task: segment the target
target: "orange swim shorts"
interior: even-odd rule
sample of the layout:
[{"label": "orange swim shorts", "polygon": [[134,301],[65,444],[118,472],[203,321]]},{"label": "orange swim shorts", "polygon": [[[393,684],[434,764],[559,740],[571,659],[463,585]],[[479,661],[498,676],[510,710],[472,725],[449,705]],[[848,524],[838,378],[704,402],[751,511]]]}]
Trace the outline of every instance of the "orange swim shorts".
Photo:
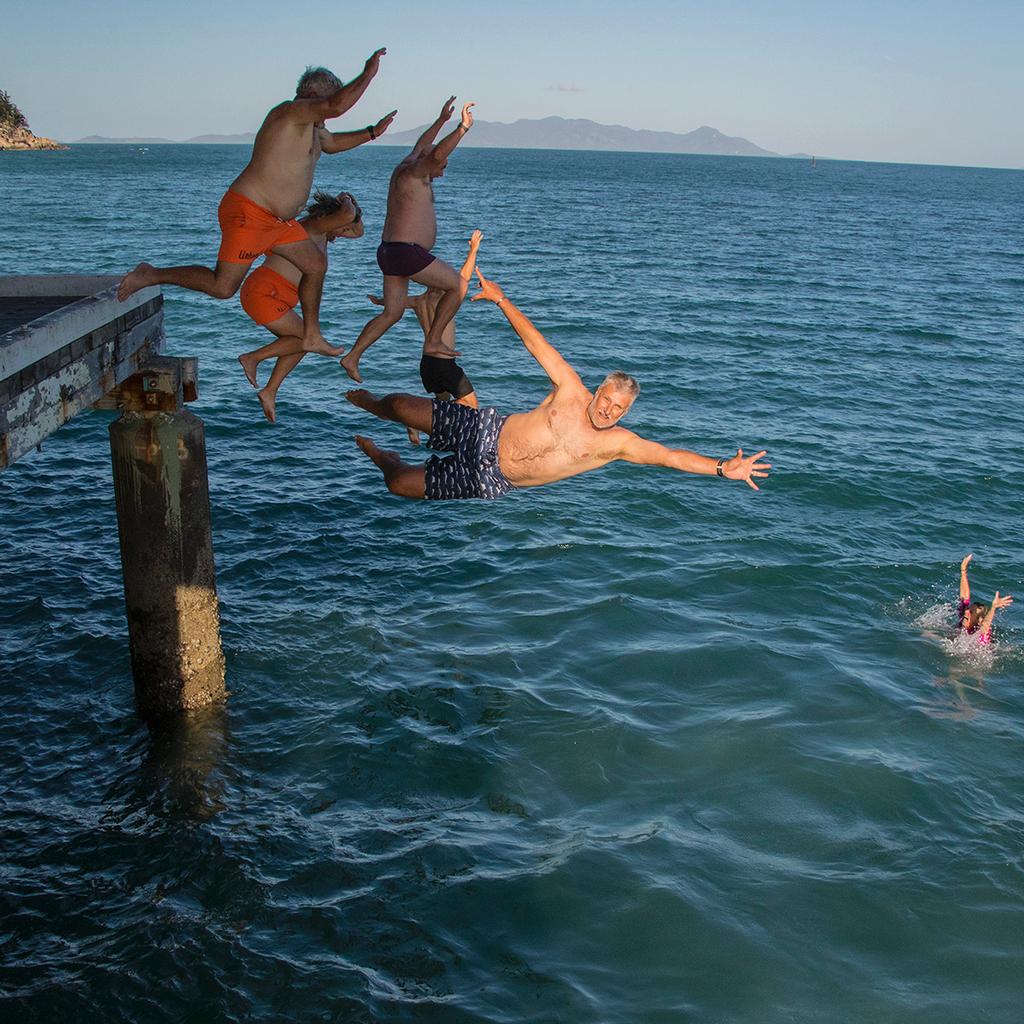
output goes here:
[{"label": "orange swim shorts", "polygon": [[308,238],[307,232],[295,219],[283,220],[250,199],[229,189],[221,200],[218,210],[218,219],[222,234],[222,240],[217,261],[236,263],[250,263],[276,246],[304,240]]},{"label": "orange swim shorts", "polygon": [[295,307],[298,302],[297,286],[275,271],[264,266],[260,266],[248,276],[241,287],[240,300],[244,311],[259,325],[265,325],[276,320]]}]

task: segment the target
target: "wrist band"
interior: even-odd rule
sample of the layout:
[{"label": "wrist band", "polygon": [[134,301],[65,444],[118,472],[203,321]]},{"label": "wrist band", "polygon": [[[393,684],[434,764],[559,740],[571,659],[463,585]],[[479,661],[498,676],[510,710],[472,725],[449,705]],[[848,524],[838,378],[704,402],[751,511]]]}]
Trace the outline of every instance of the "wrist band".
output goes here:
[{"label": "wrist band", "polygon": [[377,136],[372,125],[368,125],[366,129],[368,131],[371,140],[376,140]]},{"label": "wrist band", "polygon": [[723,468],[724,462],[726,461],[723,457],[717,460],[716,471],[718,477],[724,477]]}]

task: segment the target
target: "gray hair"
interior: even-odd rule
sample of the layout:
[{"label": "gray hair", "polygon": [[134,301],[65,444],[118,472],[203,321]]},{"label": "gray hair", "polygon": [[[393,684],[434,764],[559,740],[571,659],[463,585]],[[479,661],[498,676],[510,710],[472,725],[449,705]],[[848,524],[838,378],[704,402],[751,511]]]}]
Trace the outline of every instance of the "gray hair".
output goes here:
[{"label": "gray hair", "polygon": [[303,99],[313,99],[325,97],[343,88],[344,83],[332,72],[328,68],[308,66],[296,85],[296,98]]},{"label": "gray hair", "polygon": [[640,393],[640,385],[638,381],[630,375],[621,371],[614,371],[606,376],[600,387],[602,388],[609,386],[615,390],[629,394],[634,401]]}]

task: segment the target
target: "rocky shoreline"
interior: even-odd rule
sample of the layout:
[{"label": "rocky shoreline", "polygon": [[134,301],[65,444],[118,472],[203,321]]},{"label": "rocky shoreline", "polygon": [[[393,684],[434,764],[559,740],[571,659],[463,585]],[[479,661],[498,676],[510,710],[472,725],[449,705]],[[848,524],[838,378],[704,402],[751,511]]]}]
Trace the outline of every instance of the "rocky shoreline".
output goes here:
[{"label": "rocky shoreline", "polygon": [[64,144],[48,138],[35,136],[28,128],[17,128],[12,131],[0,129],[0,150],[63,150],[69,148]]}]

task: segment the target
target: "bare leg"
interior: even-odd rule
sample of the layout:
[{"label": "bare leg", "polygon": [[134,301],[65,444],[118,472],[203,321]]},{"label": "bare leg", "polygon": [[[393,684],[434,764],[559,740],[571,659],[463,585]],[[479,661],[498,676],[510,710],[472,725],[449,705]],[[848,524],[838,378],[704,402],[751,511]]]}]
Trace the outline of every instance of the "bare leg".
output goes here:
[{"label": "bare leg", "polygon": [[433,399],[399,393],[390,394],[379,398],[364,389],[356,389],[346,393],[345,397],[350,403],[375,415],[379,418],[386,419],[423,432],[430,432],[432,425]]},{"label": "bare leg", "polygon": [[414,499],[425,499],[425,466],[414,466],[403,463],[397,453],[381,450],[368,438],[357,435],[355,439],[358,446],[381,470],[389,491],[399,496]]},{"label": "bare leg", "polygon": [[276,423],[276,394],[281,384],[307,353],[301,351],[300,353],[280,356],[276,361],[267,385],[257,394],[269,422]]},{"label": "bare leg", "polygon": [[339,354],[337,348],[329,345],[322,335],[319,320],[319,312],[325,275],[327,267],[327,258],[318,246],[310,240],[306,240],[277,246],[270,251],[285,258],[303,272],[297,288],[304,327],[303,346],[305,350],[332,356]]},{"label": "bare leg", "polygon": [[340,361],[350,378],[359,383],[363,382],[359,372],[359,361],[364,352],[372,345],[392,326],[402,318],[408,293],[408,278],[386,275],[383,279],[383,301],[384,309],[364,326],[352,348]]},{"label": "bare leg", "polygon": [[425,339],[423,351],[426,355],[444,358],[454,358],[459,353],[443,343],[442,334],[457,312],[467,292],[469,282],[444,261],[436,259],[411,279],[429,287],[444,289],[444,293],[438,302],[430,328]]},{"label": "bare leg", "polygon": [[158,268],[144,262],[140,264],[123,278],[118,288],[117,299],[123,301],[142,288],[152,285],[173,285],[205,293],[215,298],[227,299],[236,293],[252,264],[218,261],[215,270],[197,265],[163,268]]},{"label": "bare leg", "polygon": [[258,365],[263,359],[277,357],[277,362],[266,387],[257,393],[266,418],[272,423],[276,422],[276,393],[284,379],[301,360],[305,354],[302,344],[303,323],[300,317],[292,310],[264,326],[278,336],[277,340],[249,353],[239,356],[239,361],[250,383],[257,387],[256,374]]}]

